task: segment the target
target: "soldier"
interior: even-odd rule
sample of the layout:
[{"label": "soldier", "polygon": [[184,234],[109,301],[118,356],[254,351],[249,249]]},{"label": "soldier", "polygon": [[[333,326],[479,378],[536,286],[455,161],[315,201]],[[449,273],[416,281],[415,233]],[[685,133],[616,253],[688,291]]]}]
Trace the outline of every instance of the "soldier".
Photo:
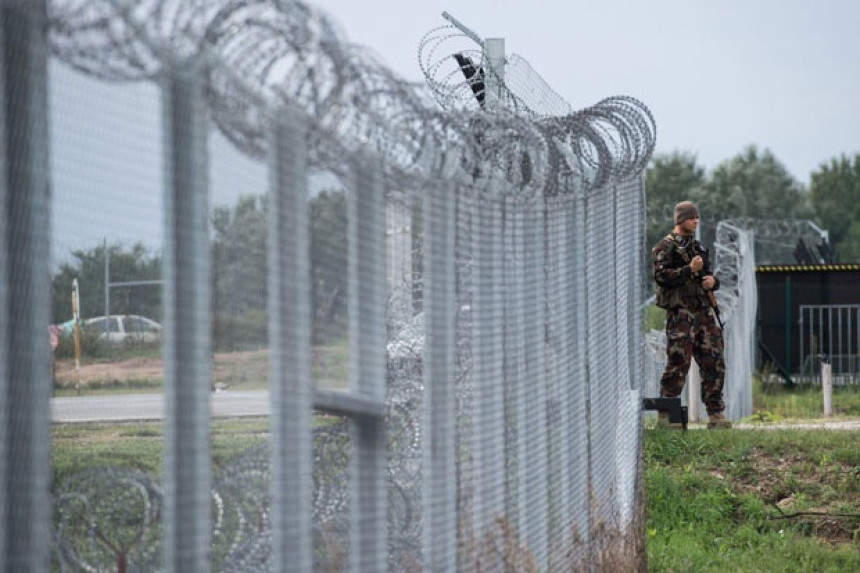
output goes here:
[{"label": "soldier", "polygon": [[[671,233],[657,243],[652,250],[653,273],[657,284],[656,305],[667,310],[667,364],[661,379],[661,397],[677,397],[682,392],[692,357],[696,360],[701,372],[701,397],[708,414],[708,428],[731,428],[731,423],[724,415],[723,389],[725,372],[723,353],[724,347],[722,332],[711,311],[712,292],[719,288],[719,281],[712,273],[707,249],[693,237],[700,221],[697,206],[688,200],[677,204],[674,211],[674,227]],[[668,425],[668,413],[660,411],[658,424]]]}]

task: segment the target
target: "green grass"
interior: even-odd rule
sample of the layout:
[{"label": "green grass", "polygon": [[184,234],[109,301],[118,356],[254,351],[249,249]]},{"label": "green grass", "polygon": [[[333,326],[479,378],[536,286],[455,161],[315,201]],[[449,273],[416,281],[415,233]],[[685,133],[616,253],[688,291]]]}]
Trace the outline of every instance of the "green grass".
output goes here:
[{"label": "green grass", "polygon": [[[67,477],[81,470],[99,467],[118,467],[138,470],[160,480],[163,458],[164,431],[162,422],[143,422],[127,423],[106,422],[102,423],[58,424],[53,426],[51,455],[53,484],[59,484]],[[270,418],[250,418],[216,419],[211,424],[211,448],[213,465],[217,467],[234,458],[249,448],[269,439]],[[338,418],[320,413],[312,418],[314,427],[333,423]]]},{"label": "green grass", "polygon": [[[59,484],[67,477],[79,471],[97,467],[119,467],[139,470],[155,478],[161,476],[163,456],[163,425],[158,422],[142,423],[99,423],[54,425],[52,432],[52,483]],[[241,419],[219,420],[212,423],[211,442],[213,462],[216,466],[234,457],[248,448],[268,438],[269,419],[243,418]]]},{"label": "green grass", "polygon": [[[821,387],[812,385],[795,385],[791,387],[784,386],[781,382],[775,383],[763,383],[758,375],[753,381],[753,394],[754,414],[751,420],[776,421],[787,419],[806,419],[823,417],[823,400]],[[860,418],[860,385],[833,387],[832,406],[833,418]]]},{"label": "green grass", "polygon": [[[860,432],[787,429],[718,431],[692,430],[686,431],[646,430],[644,439],[646,520],[646,546],[649,572],[738,572],[779,571],[797,572],[860,571],[860,446]],[[53,480],[56,485],[79,470],[103,466],[115,466],[138,469],[158,480],[161,476],[164,439],[161,423],[54,425],[52,451]],[[755,383],[754,408],[774,419],[789,421],[794,415],[806,419],[820,417],[820,395],[817,389],[768,387]],[[269,419],[213,420],[211,429],[213,467],[217,467],[269,437]],[[840,388],[835,390],[833,404],[842,417],[860,417],[860,391]],[[315,417],[315,424],[328,423],[329,418]]]},{"label": "green grass", "polygon": [[[130,339],[122,344],[108,344],[98,339],[98,333],[84,332],[81,339],[80,352],[80,358],[84,361],[102,362],[138,358],[150,358],[160,356],[161,352],[160,344],[156,342],[143,342],[139,340]],[[73,336],[69,335],[64,335],[59,338],[57,349],[53,352],[56,358],[61,359],[74,360],[76,353]]]},{"label": "green grass", "polygon": [[160,380],[138,379],[128,379],[126,380],[99,380],[88,383],[85,388],[79,391],[72,385],[55,386],[53,394],[54,397],[71,397],[84,395],[88,396],[105,395],[130,394],[150,394],[162,392],[162,385]]},{"label": "green grass", "polygon": [[[791,429],[711,431],[678,431],[654,429],[646,431],[644,440],[646,515],[646,543],[649,572],[670,572],[835,572],[860,571],[860,447],[860,432]],[[789,390],[757,386],[754,395],[755,408],[773,420],[790,421],[794,416],[807,419],[821,416],[820,389],[798,388]],[[840,403],[843,417],[860,416],[860,391],[840,388],[834,395],[834,409]]]},{"label": "green grass", "polygon": [[325,346],[318,346],[315,350],[315,359],[312,365],[312,373],[315,383],[322,387],[343,388],[348,386],[349,362],[349,344],[345,337],[333,343]]}]

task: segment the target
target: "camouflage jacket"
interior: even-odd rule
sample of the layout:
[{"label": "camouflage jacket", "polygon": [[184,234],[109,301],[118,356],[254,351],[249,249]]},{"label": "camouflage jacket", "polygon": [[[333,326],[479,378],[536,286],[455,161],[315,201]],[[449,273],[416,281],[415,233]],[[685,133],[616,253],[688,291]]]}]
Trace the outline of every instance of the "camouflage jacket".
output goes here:
[{"label": "camouflage jacket", "polygon": [[[664,309],[681,307],[692,308],[708,307],[709,303],[706,291],[701,287],[701,281],[705,276],[712,275],[708,250],[698,241],[672,232],[657,243],[652,250],[653,275],[657,285],[656,305]],[[699,272],[693,273],[689,264],[695,255],[700,255],[704,262],[703,267]],[[715,277],[714,291],[719,287],[719,280]]]}]

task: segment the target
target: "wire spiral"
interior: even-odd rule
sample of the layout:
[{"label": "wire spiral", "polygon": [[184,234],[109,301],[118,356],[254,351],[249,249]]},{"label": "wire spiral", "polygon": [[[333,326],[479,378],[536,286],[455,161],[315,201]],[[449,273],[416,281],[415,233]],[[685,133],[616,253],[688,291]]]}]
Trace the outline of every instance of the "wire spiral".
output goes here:
[{"label": "wire spiral", "polygon": [[[562,192],[572,176],[583,193],[600,187],[613,178],[631,177],[643,169],[655,147],[655,121],[645,105],[630,97],[616,95],[578,112],[551,90],[522,57],[507,57],[504,71],[490,69],[473,40],[452,53],[448,48],[465,38],[449,26],[435,29],[421,41],[418,59],[428,84],[422,87],[402,80],[367,50],[349,43],[327,15],[297,0],[146,1],[104,0],[54,0],[50,5],[50,44],[55,56],[88,75],[114,81],[155,80],[168,66],[196,56],[207,61],[206,96],[212,119],[223,134],[249,156],[264,157],[267,146],[266,133],[272,119],[288,107],[299,108],[313,126],[313,161],[337,172],[343,169],[343,153],[370,149],[381,155],[389,176],[418,180],[431,178],[446,168],[462,182],[496,193],[529,196]],[[474,81],[466,80],[458,58],[467,58],[485,74],[494,75],[502,87],[499,105],[486,110],[479,99],[484,96]]]}]

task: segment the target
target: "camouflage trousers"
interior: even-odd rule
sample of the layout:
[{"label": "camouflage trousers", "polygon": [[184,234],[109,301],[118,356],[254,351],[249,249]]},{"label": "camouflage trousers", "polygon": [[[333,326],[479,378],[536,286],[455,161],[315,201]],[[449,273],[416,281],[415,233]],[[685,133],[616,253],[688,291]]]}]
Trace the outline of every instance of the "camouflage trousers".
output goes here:
[{"label": "camouflage trousers", "polygon": [[667,338],[667,365],[660,381],[662,397],[676,397],[682,392],[687,374],[691,364],[691,359],[695,358],[700,370],[701,378],[701,400],[705,404],[708,415],[724,411],[723,390],[725,374],[724,347],[722,332],[708,307],[696,309],[676,308],[667,310],[666,334]]}]

